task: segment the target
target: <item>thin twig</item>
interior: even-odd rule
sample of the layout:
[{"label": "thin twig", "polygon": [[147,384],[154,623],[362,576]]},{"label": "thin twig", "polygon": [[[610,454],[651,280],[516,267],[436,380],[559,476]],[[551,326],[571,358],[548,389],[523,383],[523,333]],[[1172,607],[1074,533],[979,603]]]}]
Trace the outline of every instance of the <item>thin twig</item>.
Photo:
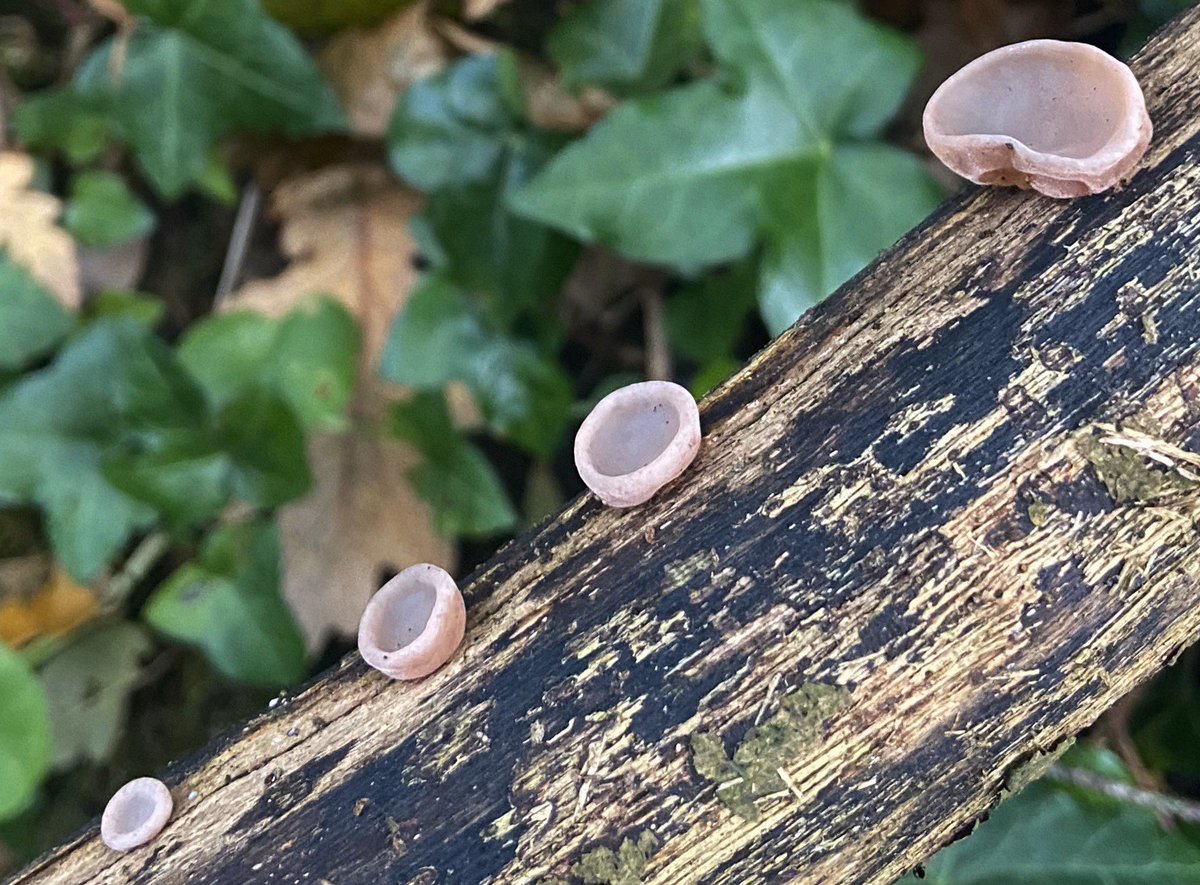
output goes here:
[{"label": "thin twig", "polygon": [[642,306],[645,343],[645,369],[647,378],[655,380],[670,380],[672,376],[672,358],[666,332],[661,293],[654,286],[643,286],[639,294]]},{"label": "thin twig", "polygon": [[254,182],[250,182],[244,190],[238,208],[214,300],[213,309],[217,309],[234,288],[239,280],[262,197],[261,191]]},{"label": "thin twig", "polygon": [[170,545],[170,538],[165,532],[155,532],[145,537],[138,545],[127,559],[122,569],[107,582],[100,595],[106,608],[111,610],[120,605],[134,588],[166,552]]},{"label": "thin twig", "polygon": [[1159,816],[1190,823],[1200,823],[1200,803],[1140,788],[1132,785],[1110,780],[1091,771],[1054,764],[1046,775],[1052,780],[1094,791],[1119,801],[1149,809]]}]

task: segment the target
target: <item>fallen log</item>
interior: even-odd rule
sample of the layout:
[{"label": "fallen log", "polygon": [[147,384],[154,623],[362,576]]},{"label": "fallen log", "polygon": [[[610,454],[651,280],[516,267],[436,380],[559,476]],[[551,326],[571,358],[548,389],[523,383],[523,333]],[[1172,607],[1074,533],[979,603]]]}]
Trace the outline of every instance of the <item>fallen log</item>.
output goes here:
[{"label": "fallen log", "polygon": [[415,684],[391,683],[352,656],[310,686],[168,773],[178,811],[154,844],[123,856],[104,849],[93,826],[17,875],[16,883],[297,883],[645,882],[649,883],[892,882],[962,832],[1068,739],[1189,644],[1200,630],[1200,495],[1195,454],[1200,448],[1200,11],[1192,10],[1159,35],[1135,61],[1157,130],[1144,166],[1121,192],[1063,203],[1008,190],[968,191],[776,341],[703,404],[704,445],[694,467],[647,505],[618,513],[587,497],[500,552],[466,584],[470,626],[463,652],[439,673]]}]

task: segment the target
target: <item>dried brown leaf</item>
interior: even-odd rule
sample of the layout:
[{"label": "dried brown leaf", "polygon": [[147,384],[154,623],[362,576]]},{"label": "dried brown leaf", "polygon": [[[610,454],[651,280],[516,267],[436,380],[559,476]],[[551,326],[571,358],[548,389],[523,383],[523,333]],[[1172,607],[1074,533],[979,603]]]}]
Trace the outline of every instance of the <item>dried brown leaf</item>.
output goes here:
[{"label": "dried brown leaf", "polygon": [[285,571],[285,596],[291,606],[311,648],[318,648],[330,631],[352,636],[365,604],[379,584],[382,570],[396,570],[418,562],[431,562],[451,569],[455,558],[452,544],[433,530],[428,508],[407,483],[406,474],[417,458],[411,449],[398,441],[359,433],[314,436],[309,445],[309,456],[316,484],[311,496],[284,508],[280,513]]},{"label": "dried brown leaf", "polygon": [[17,649],[40,636],[66,633],[96,617],[100,609],[99,602],[93,591],[78,584],[64,571],[51,563],[49,557],[33,555],[0,561],[0,585],[3,601],[0,605],[0,642]]},{"label": "dried brown leaf", "polygon": [[[406,444],[358,430],[346,434],[317,436],[309,441],[309,458],[316,486],[310,495],[280,511],[284,565],[284,591],[311,648],[317,648],[329,633],[352,634],[366,601],[379,585],[380,571],[426,561],[451,568],[455,547],[434,530],[427,507],[408,484],[406,474],[418,457]],[[280,276],[247,284],[226,302],[227,309],[254,309],[275,317],[284,314],[314,293],[328,293],[341,300],[360,321],[364,344],[360,373],[360,390],[353,410],[361,425],[377,425],[391,393],[374,376],[394,318],[416,283],[416,246],[407,224],[421,206],[420,198],[377,165],[334,165],[283,182],[272,197],[271,210],[282,220],[281,247],[293,262]]]},{"label": "dried brown leaf", "polygon": [[463,7],[463,18],[468,21],[476,21],[488,17],[494,13],[496,9],[510,2],[510,0],[465,0]]},{"label": "dried brown leaf", "polygon": [[366,137],[379,138],[385,134],[397,97],[414,82],[439,70],[446,61],[447,47],[431,26],[428,2],[421,2],[396,14],[382,25],[374,29],[352,28],[340,33],[329,42],[319,58],[319,66],[331,83],[346,109],[352,132]]},{"label": "dried brown leaf", "polygon": [[276,277],[247,283],[224,303],[223,310],[252,309],[270,316],[283,316],[315,293],[329,294],[341,301],[360,321],[364,336],[363,377],[371,377],[382,353],[394,317],[415,284],[417,247],[409,232],[408,221],[421,207],[420,195],[398,183],[383,167],[369,164],[341,164],[300,175],[279,185],[271,200],[271,212],[282,221],[281,248],[292,264]]},{"label": "dried brown leaf", "polygon": [[65,307],[74,310],[80,306],[81,290],[75,244],[69,235],[54,223],[62,210],[59,199],[31,187],[34,173],[34,162],[28,155],[17,151],[0,152],[0,240],[0,248],[5,249],[14,261],[26,268],[37,281],[58,298]]}]

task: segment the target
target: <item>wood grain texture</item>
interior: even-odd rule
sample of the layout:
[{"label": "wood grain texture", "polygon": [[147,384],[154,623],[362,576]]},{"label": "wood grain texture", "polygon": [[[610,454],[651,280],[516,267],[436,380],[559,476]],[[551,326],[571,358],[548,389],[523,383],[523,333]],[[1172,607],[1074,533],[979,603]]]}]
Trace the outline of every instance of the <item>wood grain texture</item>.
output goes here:
[{"label": "wood grain texture", "polygon": [[[648,883],[892,882],[992,807],[1012,770],[1081,729],[1190,642],[1200,628],[1199,494],[1117,502],[1084,456],[1097,424],[1133,421],[1160,439],[1200,452],[1200,11],[1190,12],[1159,37],[1137,59],[1157,132],[1144,167],[1122,192],[1064,203],[1009,191],[971,192],[956,200],[777,341],[702,406],[705,441],[693,469],[644,507],[617,513],[587,497],[498,554],[467,586],[469,626],[464,652],[440,673],[414,684],[392,684],[354,658],[168,775],[179,810],[154,845],[121,857],[103,849],[93,827],[17,876],[17,883],[444,883],[578,881],[568,870],[589,852],[652,832],[658,843],[641,878]],[[808,682],[839,683],[849,695],[816,739],[782,766],[797,789],[761,802],[757,823],[734,816],[692,765],[689,739],[697,730],[718,733],[731,751],[760,713],[770,717],[782,690]]]}]

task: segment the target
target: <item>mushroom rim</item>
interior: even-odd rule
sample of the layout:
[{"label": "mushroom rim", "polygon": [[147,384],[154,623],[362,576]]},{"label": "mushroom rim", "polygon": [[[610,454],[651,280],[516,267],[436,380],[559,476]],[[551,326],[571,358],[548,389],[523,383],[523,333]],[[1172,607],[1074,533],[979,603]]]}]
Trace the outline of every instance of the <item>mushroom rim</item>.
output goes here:
[{"label": "mushroom rim", "polygon": [[[435,623],[444,624],[451,621],[457,603],[461,604],[461,592],[453,578],[447,571],[431,563],[418,563],[403,569],[376,591],[368,602],[361,617],[358,634],[359,653],[370,666],[385,673],[401,664],[425,658],[438,648],[441,632],[430,627]],[[370,628],[380,626],[381,610],[390,597],[401,591],[407,593],[419,588],[408,584],[408,580],[424,578],[427,573],[433,576],[434,602],[422,630],[407,644],[394,650],[384,650],[370,634]]]},{"label": "mushroom rim", "polygon": [[[611,392],[599,401],[581,424],[574,441],[574,460],[585,485],[607,505],[621,508],[635,506],[652,496],[659,489],[682,474],[694,460],[702,438],[697,401],[688,390],[674,381],[648,380],[627,385]],[[629,394],[633,389],[667,401],[675,408],[680,423],[667,445],[649,462],[627,473],[611,474],[602,472],[594,466],[588,447],[599,427],[619,402],[618,394]],[[624,489],[630,486],[653,487],[653,491],[640,502],[628,504],[613,504],[611,492],[617,487]],[[617,498],[626,499],[628,495],[618,493]]]},{"label": "mushroom rim", "polygon": [[[1039,169],[1029,169],[1013,164],[1017,171],[1054,177],[1103,176],[1120,166],[1129,154],[1152,135],[1153,125],[1145,105],[1144,93],[1132,69],[1119,59],[1087,43],[1042,38],[1018,42],[994,49],[972,60],[945,79],[928,99],[922,114],[922,130],[928,145],[930,131],[937,131],[932,121],[939,103],[960,77],[987,69],[1005,57],[1026,55],[1044,51],[1056,52],[1067,51],[1092,55],[1122,81],[1133,101],[1109,139],[1101,149],[1085,157],[1075,158],[1041,151],[1012,136],[1001,133],[936,134],[938,139],[948,145],[960,148],[1004,149],[1005,144],[1011,145],[1018,161],[1039,163]],[[1107,164],[1097,169],[1097,159]]]},{"label": "mushroom rim", "polygon": [[[150,843],[166,828],[174,811],[174,801],[169,788],[164,782],[155,777],[145,776],[132,779],[121,786],[110,797],[101,815],[100,829],[102,840],[109,849],[120,852],[129,852]],[[117,819],[121,817],[122,806],[138,798],[145,798],[151,803],[147,815],[133,827],[119,829],[115,832],[105,832],[111,828],[117,828]],[[133,796],[140,792],[145,796]]]}]

